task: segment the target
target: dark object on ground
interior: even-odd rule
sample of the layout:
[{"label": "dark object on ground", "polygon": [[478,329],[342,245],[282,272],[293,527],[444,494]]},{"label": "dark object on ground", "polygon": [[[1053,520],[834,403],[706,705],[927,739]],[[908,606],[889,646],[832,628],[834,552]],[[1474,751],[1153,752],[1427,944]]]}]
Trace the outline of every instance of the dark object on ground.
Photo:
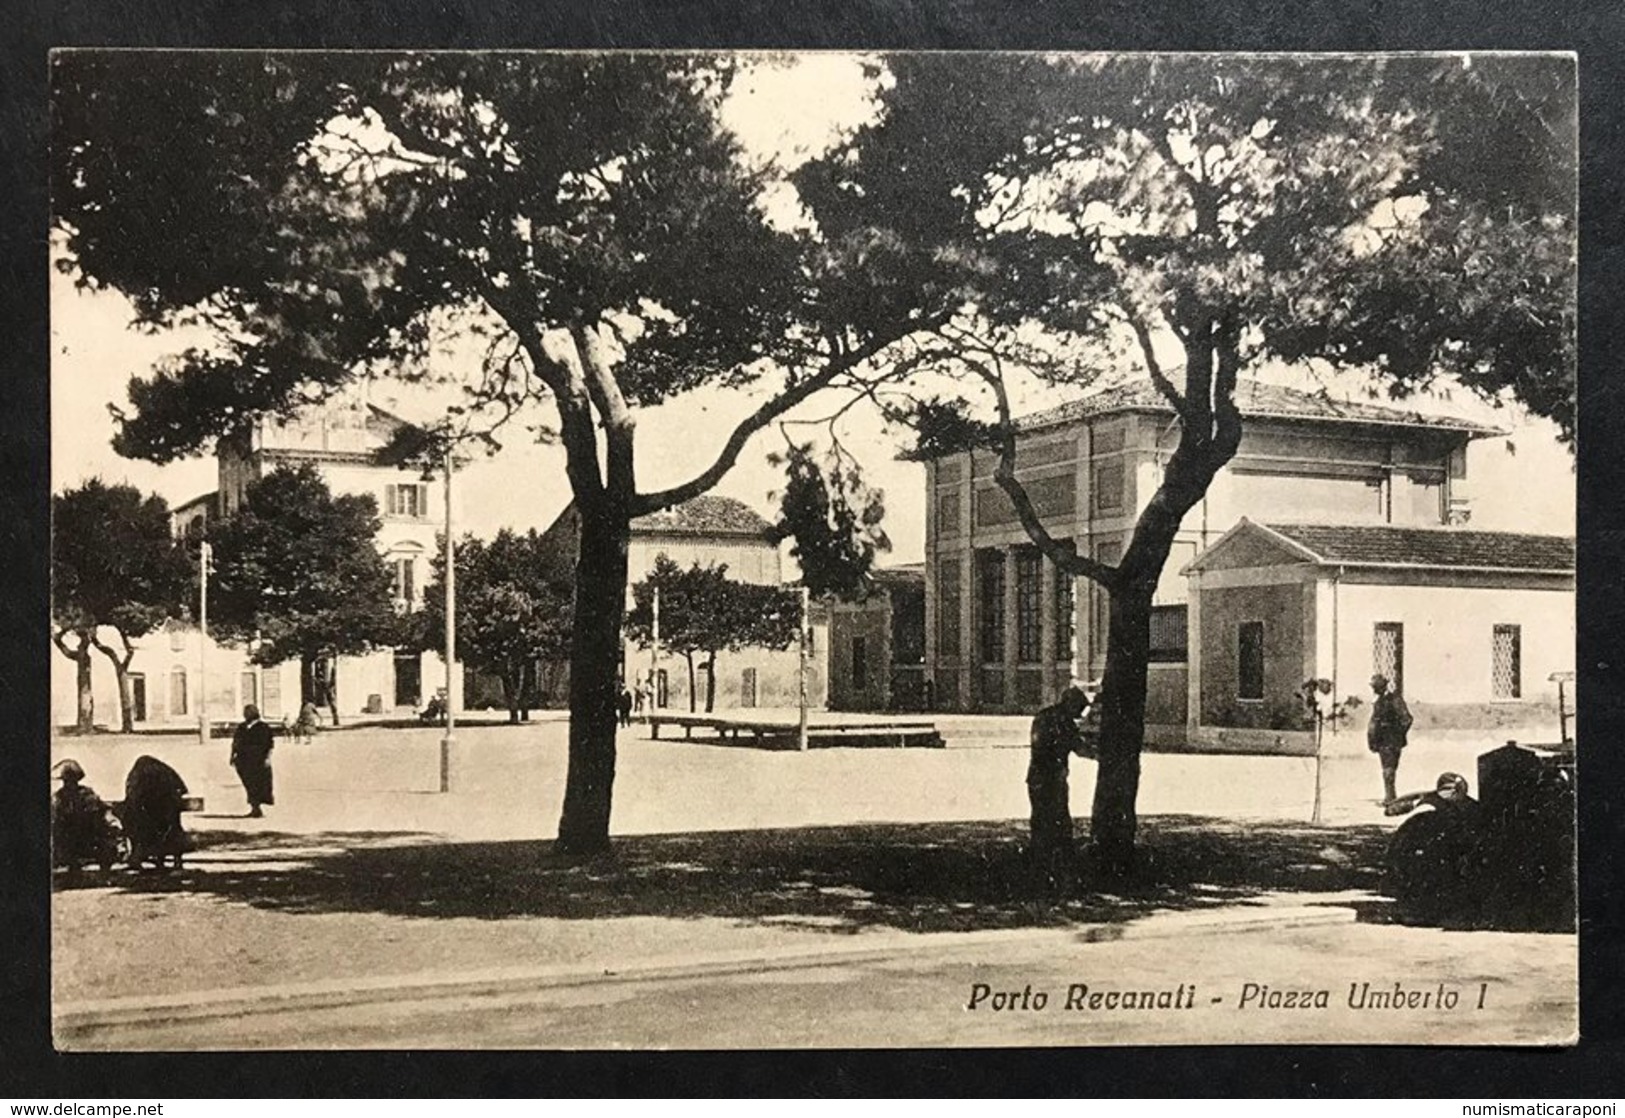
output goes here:
[{"label": "dark object on ground", "polygon": [[76,875],[85,864],[97,864],[105,872],[124,859],[128,846],[119,819],[109,806],[92,790],[76,782],[65,782],[52,799],[52,866],[65,867],[71,875]]},{"label": "dark object on ground", "polygon": [[426,724],[444,724],[447,716],[447,704],[443,697],[436,695],[429,700],[425,707],[419,714],[419,720]]},{"label": "dark object on ground", "polygon": [[151,756],[143,755],[134,762],[125,782],[125,796],[118,813],[129,841],[128,863],[134,869],[150,861],[157,868],[181,868],[183,855],[192,849],[192,844],[181,823],[181,814],[187,806],[188,789],[178,773],[167,764]]},{"label": "dark object on ground", "polygon": [[1573,929],[1575,918],[1574,861],[1574,751],[1571,743],[1551,747],[1508,744],[1478,757],[1479,801],[1467,796],[1465,779],[1445,773],[1435,791],[1402,797],[1389,804],[1388,814],[1403,814],[1422,806],[1433,809],[1404,823],[1394,835],[1387,852],[1386,886],[1409,917],[1433,923],[1472,927]]}]

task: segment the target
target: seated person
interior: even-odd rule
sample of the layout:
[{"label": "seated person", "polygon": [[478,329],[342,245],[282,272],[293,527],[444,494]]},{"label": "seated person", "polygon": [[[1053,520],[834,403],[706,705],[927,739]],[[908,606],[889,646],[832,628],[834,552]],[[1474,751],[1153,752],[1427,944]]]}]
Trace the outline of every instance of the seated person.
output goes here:
[{"label": "seated person", "polygon": [[62,786],[52,798],[52,864],[66,867],[75,874],[83,863],[98,862],[104,870],[110,869],[119,857],[120,834],[118,822],[106,803],[90,788],[82,784],[85,774],[82,766],[72,759],[66,759],[58,765],[56,770]]}]

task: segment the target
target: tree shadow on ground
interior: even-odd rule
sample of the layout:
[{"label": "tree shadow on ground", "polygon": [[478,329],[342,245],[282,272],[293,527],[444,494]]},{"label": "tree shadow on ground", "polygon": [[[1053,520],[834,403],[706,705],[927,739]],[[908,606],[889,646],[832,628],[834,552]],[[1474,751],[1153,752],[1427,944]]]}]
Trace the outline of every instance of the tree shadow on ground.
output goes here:
[{"label": "tree shadow on ground", "polygon": [[1123,922],[1156,912],[1197,910],[1260,901],[1267,895],[1303,894],[1306,901],[1376,888],[1387,831],[1379,826],[1328,828],[1282,824],[1241,824],[1209,817],[1165,816],[1142,820],[1142,848],[1148,852],[1148,874],[1134,884],[1092,882],[1087,865],[1071,899],[1045,902],[1033,887],[1025,856],[1026,824],[1015,821],[861,825],[641,836],[618,838],[614,854],[585,862],[559,857],[550,841],[453,843],[407,832],[315,835],[204,833],[183,871],[125,876],[108,884],[132,892],[189,892],[288,913],[362,912],[411,917],[598,919],[629,916],[730,918],[749,923],[852,932],[874,927],[926,932]]}]

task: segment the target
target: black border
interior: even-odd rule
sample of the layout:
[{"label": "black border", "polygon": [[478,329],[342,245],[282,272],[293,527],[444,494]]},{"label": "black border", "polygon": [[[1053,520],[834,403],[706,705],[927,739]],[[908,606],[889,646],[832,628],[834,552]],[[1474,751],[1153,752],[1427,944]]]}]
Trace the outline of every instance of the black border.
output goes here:
[{"label": "black border", "polygon": [[[8,40],[0,59],[0,346],[0,534],[9,549],[0,590],[0,830],[0,957],[0,1093],[24,1098],[337,1096],[918,1095],[1585,1097],[1625,1093],[1625,883],[1622,879],[1625,753],[1618,679],[1625,614],[1617,573],[1625,569],[1625,476],[1614,448],[1625,446],[1612,351],[1619,335],[1625,136],[1625,7],[1616,0],[1298,0],[1109,0],[998,5],[990,0],[822,0],[807,4],[638,0],[457,0],[391,5],[324,0],[263,4],[16,0],[3,15]],[[49,1048],[46,897],[44,805],[50,648],[47,637],[48,321],[45,181],[47,51],[63,45],[214,47],[711,47],[1190,50],[1574,50],[1580,55],[1582,154],[1579,673],[1588,751],[1582,767],[1582,1044],[1565,1050],[1422,1048],[1206,1048],[709,1053],[385,1053],[66,1056]]]}]

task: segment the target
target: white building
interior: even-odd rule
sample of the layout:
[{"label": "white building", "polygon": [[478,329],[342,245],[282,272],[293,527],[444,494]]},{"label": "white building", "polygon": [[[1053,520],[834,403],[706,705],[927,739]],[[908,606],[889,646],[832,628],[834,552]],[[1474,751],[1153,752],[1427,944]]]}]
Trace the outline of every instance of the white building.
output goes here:
[{"label": "white building", "polygon": [[[212,518],[232,513],[242,505],[249,485],[278,467],[313,464],[335,495],[366,494],[376,498],[381,520],[377,543],[394,572],[398,611],[419,607],[445,515],[443,484],[426,481],[420,471],[382,464],[379,453],[407,421],[357,396],[292,419],[264,418],[236,437],[221,440],[217,452],[219,487],[172,509],[177,535],[199,535]],[[256,703],[270,721],[296,715],[301,693],[298,662],[260,668],[249,661],[249,649],[224,647],[211,640],[203,650],[196,625],[173,622],[139,640],[131,666],[136,726],[143,728],[195,726],[200,710],[199,676],[207,674],[207,712],[212,720],[236,719],[245,704]],[[361,656],[340,658],[335,669],[339,715],[406,713],[418,708],[444,683],[443,658],[434,654],[384,650]],[[53,658],[52,695],[54,725],[73,724],[76,705],[75,667],[61,656]],[[93,661],[93,689],[98,724],[117,725],[119,704],[112,666],[98,655]],[[454,672],[454,703],[462,690]]]}]

